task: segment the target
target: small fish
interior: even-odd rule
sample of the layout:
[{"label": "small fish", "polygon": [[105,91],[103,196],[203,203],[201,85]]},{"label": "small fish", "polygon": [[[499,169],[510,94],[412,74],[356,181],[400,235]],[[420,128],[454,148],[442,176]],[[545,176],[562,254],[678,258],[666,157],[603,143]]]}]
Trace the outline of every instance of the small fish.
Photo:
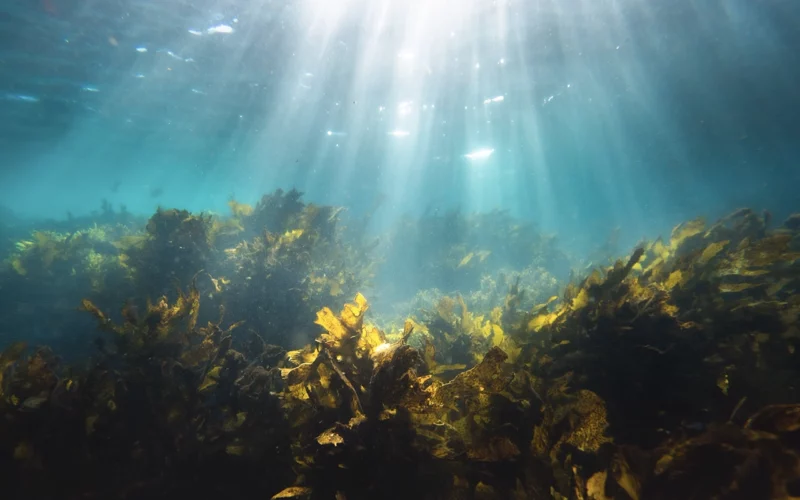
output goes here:
[{"label": "small fish", "polygon": [[158,187],[155,187],[150,190],[149,194],[151,198],[156,198],[160,197],[163,193],[163,189]]}]

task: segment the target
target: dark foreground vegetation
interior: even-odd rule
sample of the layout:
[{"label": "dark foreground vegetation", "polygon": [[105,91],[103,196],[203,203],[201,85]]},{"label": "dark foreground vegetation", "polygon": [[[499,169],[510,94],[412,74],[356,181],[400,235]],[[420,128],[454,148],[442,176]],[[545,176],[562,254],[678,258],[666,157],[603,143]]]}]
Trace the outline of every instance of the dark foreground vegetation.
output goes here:
[{"label": "dark foreground vegetation", "polygon": [[[365,234],[366,221],[347,220],[339,208],[304,204],[299,193],[278,191],[252,206],[232,202],[229,217],[161,209],[146,222],[108,208],[92,222],[74,220],[18,234],[19,228],[6,226],[0,309],[0,475],[3,498],[70,499],[146,498],[449,499],[787,499],[800,496],[800,402],[797,395],[800,298],[800,216],[771,229],[764,217],[745,208],[709,226],[699,219],[677,226],[668,241],[645,242],[612,265],[560,285],[558,278],[570,264],[554,241],[500,213],[475,216],[455,214],[404,222],[392,236],[377,243]],[[389,264],[398,280],[393,295],[408,294],[408,318],[367,315],[370,294],[380,294]],[[412,300],[402,270],[428,265],[424,289]],[[445,229],[458,237],[433,238]]]}]

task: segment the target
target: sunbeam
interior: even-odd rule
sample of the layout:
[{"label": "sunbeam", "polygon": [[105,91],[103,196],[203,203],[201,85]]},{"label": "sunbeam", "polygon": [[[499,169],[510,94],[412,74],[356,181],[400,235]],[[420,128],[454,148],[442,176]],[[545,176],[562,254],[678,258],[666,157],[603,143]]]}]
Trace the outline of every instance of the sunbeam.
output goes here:
[{"label": "sunbeam", "polygon": [[0,478],[4,499],[462,499],[800,499],[800,362],[800,91],[800,0],[4,0],[0,16]]}]

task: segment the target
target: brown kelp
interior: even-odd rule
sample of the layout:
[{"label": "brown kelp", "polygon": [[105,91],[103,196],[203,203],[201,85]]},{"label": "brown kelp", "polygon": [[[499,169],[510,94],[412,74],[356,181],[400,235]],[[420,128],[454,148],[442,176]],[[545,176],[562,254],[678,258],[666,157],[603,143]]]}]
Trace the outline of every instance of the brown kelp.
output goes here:
[{"label": "brown kelp", "polygon": [[[60,344],[62,348],[76,339],[69,338],[67,332],[84,330],[89,324],[75,311],[81,297],[88,297],[108,305],[120,303],[125,298],[129,272],[113,243],[127,237],[136,231],[135,227],[116,222],[84,226],[82,221],[79,228],[65,227],[60,231],[46,229],[34,230],[15,242],[13,250],[0,263],[0,291],[3,295],[0,301],[0,346],[13,339],[23,338],[34,341]],[[76,349],[83,350],[84,342],[79,341]]]},{"label": "brown kelp", "polygon": [[[602,436],[624,448],[649,453],[656,465],[683,441],[710,429],[698,442],[725,449],[728,438],[742,451],[720,451],[719,459],[746,460],[749,448],[755,460],[775,460],[782,452],[794,457],[791,442],[782,443],[779,455],[763,458],[743,431],[718,431],[716,426],[730,421],[739,422],[764,405],[779,403],[798,403],[793,381],[799,376],[795,356],[800,297],[797,288],[800,279],[798,232],[787,226],[769,232],[762,217],[744,208],[708,227],[701,219],[677,226],[668,242],[657,241],[637,248],[631,255],[603,272],[595,271],[580,284],[569,286],[560,305],[531,316],[527,326],[531,341],[523,350],[533,376],[544,383],[541,393],[552,409],[544,418],[557,422],[559,401],[580,399],[589,393],[603,405],[606,423]],[[779,498],[782,485],[770,481],[771,474],[787,474],[789,465],[758,472],[768,478],[746,496],[739,496],[733,484],[752,473],[729,464],[707,463],[698,456],[692,458],[696,483],[687,481],[670,495],[688,496],[703,491],[702,498]],[[562,472],[561,492],[580,491],[583,486],[578,459],[586,461],[586,471],[598,465],[585,457],[587,449],[577,446],[556,452]],[[649,499],[646,479],[650,473],[656,482],[665,469],[654,466],[645,471],[625,473],[634,478],[615,480],[629,483],[629,496]],[[727,468],[726,484],[710,486],[700,479],[703,473],[714,475],[715,467]],[[549,448],[551,458],[559,447],[558,435],[542,428],[542,453]],[[569,418],[569,428],[579,429],[587,418],[579,414]]]},{"label": "brown kelp", "polygon": [[392,269],[381,282],[381,289],[391,296],[409,297],[420,290],[436,288],[448,292],[484,289],[481,282],[486,276],[496,276],[500,273],[511,274],[527,270],[527,274],[538,271],[561,278],[569,274],[570,260],[559,248],[555,238],[540,231],[531,224],[523,223],[514,218],[506,211],[494,211],[486,213],[466,214],[455,210],[441,213],[430,211],[418,218],[406,217],[399,221],[388,236],[385,246],[387,268]]},{"label": "brown kelp", "polygon": [[[82,304],[103,331],[93,356],[83,364],[66,366],[46,347],[27,353],[21,344],[12,344],[0,357],[0,465],[9,496],[40,498],[216,498],[226,495],[249,498],[521,498],[628,499],[706,498],[737,499],[797,497],[800,483],[799,403],[796,392],[800,267],[800,227],[791,222],[770,230],[761,215],[743,209],[709,226],[700,220],[678,225],[669,240],[640,244],[630,255],[567,286],[563,294],[530,306],[518,281],[513,281],[500,305],[482,311],[458,296],[446,297],[396,330],[384,331],[368,322],[369,303],[360,293],[341,307],[320,306],[308,319],[316,340],[288,352],[257,333],[264,327],[242,311],[222,307],[194,286],[152,300],[143,308],[128,303],[116,320],[89,299]],[[309,270],[306,249],[324,238],[312,225],[265,232],[257,250],[247,249],[254,268]],[[200,302],[211,304],[212,321],[201,321]]]},{"label": "brown kelp", "polygon": [[244,478],[252,474],[265,492],[278,487],[288,476],[288,437],[277,397],[269,391],[271,380],[279,380],[276,370],[283,351],[262,341],[248,342],[242,353],[231,348],[231,332],[236,324],[223,329],[218,322],[197,327],[199,293],[194,287],[170,304],[165,296],[148,306],[141,316],[134,310],[124,309],[122,323],[115,323],[87,299],[82,307],[93,315],[109,337],[99,337],[96,354],[86,366],[60,369],[51,352],[41,349],[26,357],[16,345],[2,356],[3,379],[0,389],[3,424],[0,435],[3,451],[3,473],[15,479],[4,483],[10,497],[61,498],[119,498],[166,497],[176,494],[196,494],[203,498],[223,484],[197,483],[196,476],[223,478],[227,492],[250,491],[254,485]]},{"label": "brown kelp", "polygon": [[170,301],[178,299],[175,291],[194,282],[213,310],[220,305],[274,342],[292,340],[298,346],[313,338],[313,317],[316,310],[326,305],[342,306],[347,297],[368,285],[374,273],[373,244],[342,220],[342,208],[303,203],[299,191],[279,191],[265,196],[255,207],[230,199],[230,215],[196,213],[175,209],[159,209],[146,222],[111,212],[107,205],[94,224],[82,218],[56,224],[61,232],[37,229],[15,243],[14,251],[3,260],[0,273],[4,289],[15,293],[0,303],[0,338],[36,325],[37,333],[27,332],[26,338],[58,343],[67,341],[52,332],[85,330],[86,320],[75,312],[81,297],[90,298],[100,309],[113,316],[123,302],[139,308],[165,294]]},{"label": "brown kelp", "polygon": [[211,273],[216,277],[214,285],[221,301],[234,317],[246,319],[272,341],[288,346],[299,346],[313,339],[313,317],[316,310],[326,305],[340,306],[360,288],[369,284],[374,274],[374,264],[370,256],[371,245],[360,235],[346,238],[342,235],[348,229],[341,225],[342,208],[307,204],[300,201],[301,193],[294,190],[287,193],[280,191],[264,197],[254,209],[239,204],[231,205],[243,228],[242,234],[251,236],[224,250],[225,257]]},{"label": "brown kelp", "polygon": [[144,234],[129,237],[118,243],[123,261],[131,270],[133,283],[139,297],[156,297],[166,294],[171,294],[176,285],[185,286],[190,283],[195,275],[209,265],[214,255],[215,249],[212,245],[211,232],[212,217],[208,215],[196,215],[184,210],[159,208],[147,223]]}]

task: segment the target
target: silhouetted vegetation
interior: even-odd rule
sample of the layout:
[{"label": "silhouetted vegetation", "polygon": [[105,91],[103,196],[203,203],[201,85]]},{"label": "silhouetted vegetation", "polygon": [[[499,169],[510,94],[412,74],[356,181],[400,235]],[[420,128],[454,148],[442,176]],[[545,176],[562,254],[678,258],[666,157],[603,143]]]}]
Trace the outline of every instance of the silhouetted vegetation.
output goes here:
[{"label": "silhouetted vegetation", "polygon": [[[376,246],[357,223],[349,227],[341,209],[305,204],[297,191],[278,191],[252,207],[232,200],[230,217],[161,209],[146,223],[116,221],[71,231],[42,229],[19,241],[4,262],[2,293],[35,305],[35,315],[50,316],[60,300],[80,302],[80,317],[97,324],[68,333],[86,347],[66,363],[49,347],[26,348],[23,340],[42,341],[47,335],[30,335],[32,317],[5,304],[0,312],[2,334],[17,339],[0,356],[0,451],[4,494],[10,498],[432,498],[719,499],[790,498],[800,477],[800,403],[796,394],[800,269],[800,231],[792,218],[778,229],[768,229],[763,217],[745,208],[709,226],[700,219],[677,226],[669,240],[643,243],[622,259],[555,290],[558,275],[569,267],[552,240],[525,226],[503,235],[514,222],[505,214],[464,217],[457,214],[402,223],[385,247]],[[358,290],[369,290],[381,266],[423,264],[426,278],[408,319],[374,317],[383,328],[367,321],[368,301]],[[433,232],[454,231],[437,244]],[[396,264],[402,244],[407,244],[406,260]]]}]

